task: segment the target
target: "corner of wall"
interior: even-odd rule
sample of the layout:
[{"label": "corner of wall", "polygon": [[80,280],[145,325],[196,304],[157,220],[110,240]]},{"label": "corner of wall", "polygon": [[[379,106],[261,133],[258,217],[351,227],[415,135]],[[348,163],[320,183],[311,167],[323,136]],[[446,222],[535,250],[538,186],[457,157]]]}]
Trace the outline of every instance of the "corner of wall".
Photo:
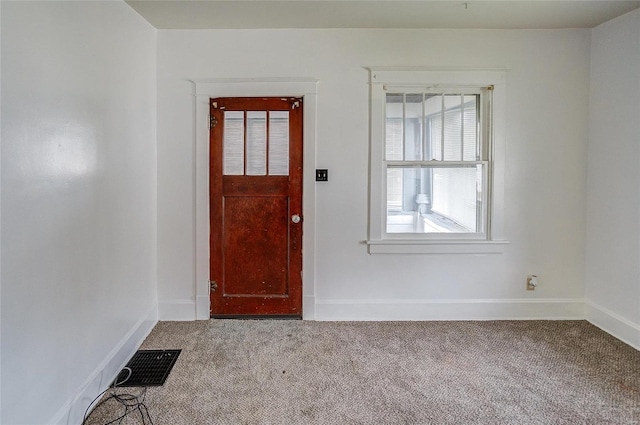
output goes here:
[{"label": "corner of wall", "polygon": [[586,317],[587,321],[625,343],[633,347],[637,350],[640,350],[640,324],[636,324],[613,312],[587,299],[586,304]]},{"label": "corner of wall", "polygon": [[69,399],[48,423],[58,425],[79,424],[83,422],[85,413],[97,396],[109,386],[149,334],[158,321],[158,312],[157,305],[155,304],[149,308],[145,317],[135,324],[115,348],[105,358],[77,391],[76,396]]},{"label": "corner of wall", "polygon": [[192,299],[175,299],[173,300],[160,300],[158,304],[159,320],[166,321],[191,321],[196,320],[196,302]]},{"label": "corner of wall", "polygon": [[[638,76],[640,69],[640,8],[601,24],[591,30],[589,122],[587,169],[587,217],[585,229],[585,280],[586,320],[608,333],[635,348],[640,349],[640,270],[636,259],[640,253],[638,235],[639,226],[637,219],[640,208],[640,193],[637,189],[640,178],[636,165],[640,157],[637,141],[640,119],[640,86]],[[612,227],[603,223],[616,223]]]}]

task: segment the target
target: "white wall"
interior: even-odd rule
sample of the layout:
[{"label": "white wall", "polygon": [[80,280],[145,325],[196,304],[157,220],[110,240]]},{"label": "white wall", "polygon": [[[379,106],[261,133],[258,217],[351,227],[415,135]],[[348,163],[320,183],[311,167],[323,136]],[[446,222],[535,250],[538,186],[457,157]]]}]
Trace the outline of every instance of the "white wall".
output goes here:
[{"label": "white wall", "polygon": [[590,131],[588,149],[588,186],[586,253],[586,297],[588,301],[588,319],[602,328],[635,346],[640,348],[640,190],[640,33],[640,10],[636,10],[594,28],[592,32]]},{"label": "white wall", "polygon": [[6,424],[80,423],[83,411],[94,396],[110,382],[154,324],[157,317],[156,262],[156,102],[155,71],[156,31],[123,2],[2,2],[1,40],[2,62],[2,241],[1,281],[2,407],[0,422]]},{"label": "white wall", "polygon": [[[315,297],[315,316],[319,319],[403,319],[527,317],[583,317],[586,144],[588,123],[590,30],[526,31],[461,30],[259,30],[165,31],[158,32],[158,242],[160,316],[166,319],[195,319],[194,242],[194,113],[193,88],[188,79],[318,77],[316,167],[329,169],[330,182],[315,185],[315,211],[305,208],[305,218],[313,217],[315,244],[303,254],[315,262],[314,274],[305,273],[305,297]],[[510,242],[503,254],[479,255],[369,255],[361,242],[367,238],[368,132],[368,90],[366,66],[398,66],[507,68],[507,135],[505,187],[505,233]],[[539,275],[540,287],[534,292],[525,291],[525,277],[532,273]]]}]

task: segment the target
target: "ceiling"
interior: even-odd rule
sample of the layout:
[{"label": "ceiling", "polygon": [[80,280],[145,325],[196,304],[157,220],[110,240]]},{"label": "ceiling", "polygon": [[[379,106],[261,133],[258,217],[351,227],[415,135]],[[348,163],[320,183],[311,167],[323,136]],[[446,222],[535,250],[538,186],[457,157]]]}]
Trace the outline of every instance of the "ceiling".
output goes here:
[{"label": "ceiling", "polygon": [[494,1],[472,0],[446,0],[442,1],[420,0],[264,0],[125,0],[128,4],[154,26],[159,29],[247,29],[270,28],[437,28],[530,29],[591,28],[618,16],[640,7],[640,1],[550,0],[510,0]]}]

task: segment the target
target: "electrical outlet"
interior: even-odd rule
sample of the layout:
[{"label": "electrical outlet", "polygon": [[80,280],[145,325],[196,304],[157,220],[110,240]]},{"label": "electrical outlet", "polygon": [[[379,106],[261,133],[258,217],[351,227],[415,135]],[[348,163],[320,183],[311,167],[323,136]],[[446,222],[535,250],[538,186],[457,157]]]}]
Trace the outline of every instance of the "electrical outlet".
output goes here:
[{"label": "electrical outlet", "polygon": [[526,289],[530,291],[534,291],[536,288],[538,284],[538,279],[536,275],[530,275],[527,277],[526,284]]}]

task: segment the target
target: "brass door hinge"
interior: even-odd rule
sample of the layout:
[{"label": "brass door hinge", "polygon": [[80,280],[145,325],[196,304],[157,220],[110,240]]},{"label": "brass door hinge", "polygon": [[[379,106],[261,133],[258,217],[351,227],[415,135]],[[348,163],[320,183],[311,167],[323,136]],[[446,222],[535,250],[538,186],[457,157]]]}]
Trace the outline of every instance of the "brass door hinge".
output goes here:
[{"label": "brass door hinge", "polygon": [[218,122],[216,117],[212,115],[209,115],[209,129],[210,129],[214,128],[217,124]]},{"label": "brass door hinge", "polygon": [[215,292],[217,290],[218,286],[216,281],[209,280],[210,292]]}]

